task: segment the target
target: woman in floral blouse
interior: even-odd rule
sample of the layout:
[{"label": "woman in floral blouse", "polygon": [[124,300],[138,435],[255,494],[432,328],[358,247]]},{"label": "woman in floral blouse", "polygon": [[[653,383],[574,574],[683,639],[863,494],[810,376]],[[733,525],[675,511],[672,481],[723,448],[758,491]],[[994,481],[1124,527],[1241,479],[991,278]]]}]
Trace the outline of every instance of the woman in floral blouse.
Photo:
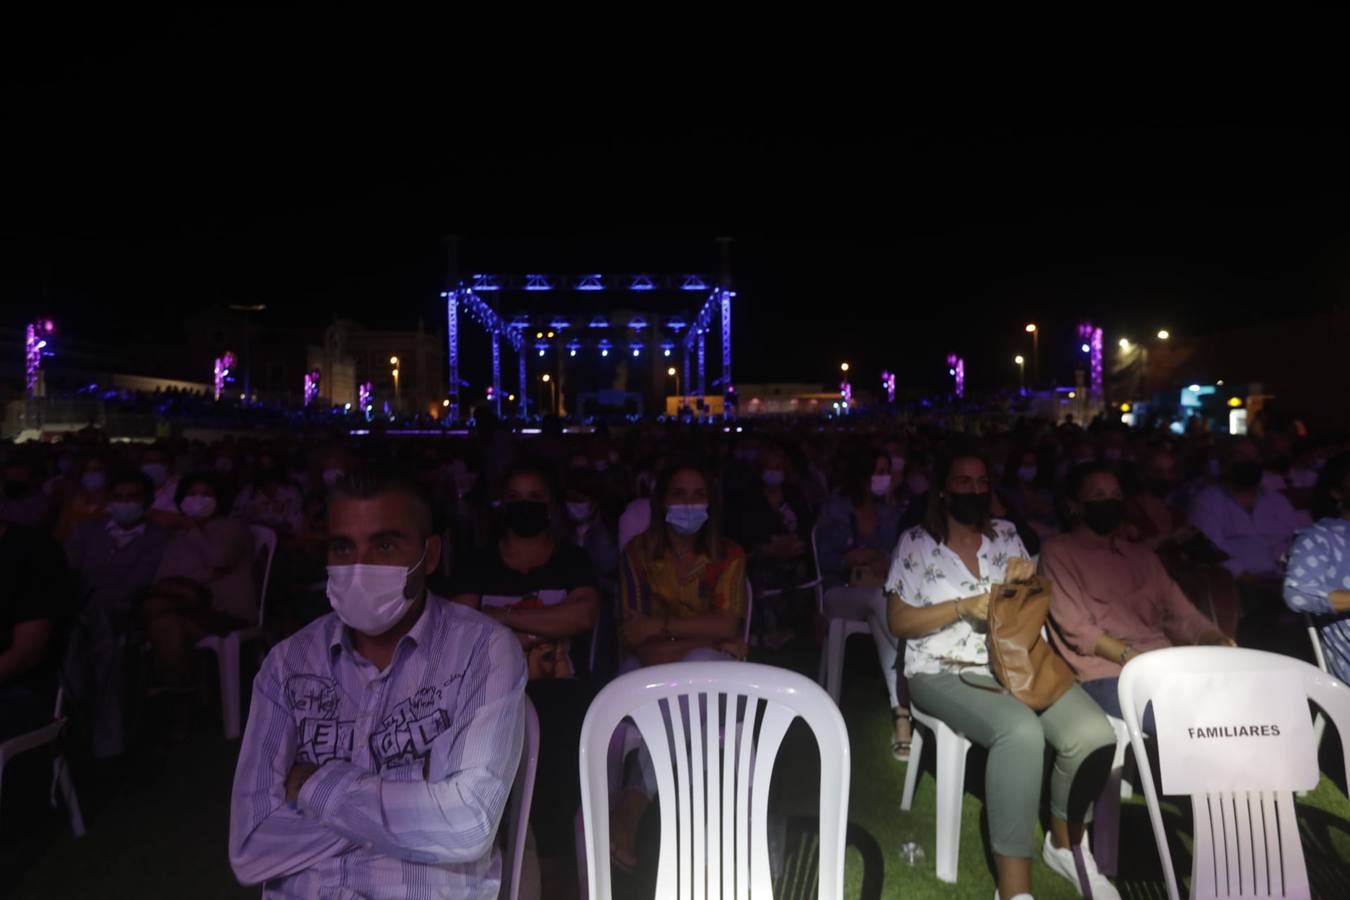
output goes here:
[{"label": "woman in floral blouse", "polygon": [[914,705],[987,749],[986,804],[1000,897],[1011,900],[1030,893],[1030,873],[1042,787],[1045,742],[1056,750],[1051,787],[1051,824],[1041,855],[1050,868],[1099,900],[1111,900],[1120,896],[1095,867],[1082,825],[1088,803],[1099,795],[1115,743],[1114,734],[1101,709],[1077,684],[1040,714],[999,689],[989,670],[986,634],[990,592],[993,585],[1029,577],[1034,570],[1014,525],[990,517],[989,468],[975,447],[949,448],[935,469],[923,524],[904,533],[895,551],[886,585],[891,632],[906,641],[905,671]]}]

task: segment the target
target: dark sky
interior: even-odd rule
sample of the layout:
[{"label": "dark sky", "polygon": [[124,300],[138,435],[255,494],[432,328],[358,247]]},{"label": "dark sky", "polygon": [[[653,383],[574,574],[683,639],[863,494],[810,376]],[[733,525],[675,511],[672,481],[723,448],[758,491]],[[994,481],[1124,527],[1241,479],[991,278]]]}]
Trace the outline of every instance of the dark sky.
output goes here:
[{"label": "dark sky", "polygon": [[10,326],[43,309],[86,336],[150,334],[172,340],[181,312],[223,302],[263,302],[276,322],[326,322],[339,312],[377,326],[442,325],[443,234],[459,234],[462,271],[715,271],[717,235],[735,236],[737,380],[826,380],[849,358],[870,380],[885,366],[916,386],[942,380],[941,356],[964,352],[973,385],[1012,382],[1028,319],[1044,324],[1048,370],[1078,318],[1091,317],[1115,336],[1137,336],[1164,326],[1181,335],[1344,306],[1350,287],[1348,132],[1206,118],[1200,106],[1163,117],[1076,103],[1063,109],[969,108],[930,95],[919,113],[900,88],[864,98],[856,92],[809,97],[787,81],[760,76],[732,84],[681,69],[660,83],[631,75],[630,60],[542,65],[501,37],[477,42],[453,36],[446,23],[319,19],[298,12],[209,12],[185,16],[32,21],[3,31],[0,93],[6,124],[4,184],[0,207],[0,317]]}]

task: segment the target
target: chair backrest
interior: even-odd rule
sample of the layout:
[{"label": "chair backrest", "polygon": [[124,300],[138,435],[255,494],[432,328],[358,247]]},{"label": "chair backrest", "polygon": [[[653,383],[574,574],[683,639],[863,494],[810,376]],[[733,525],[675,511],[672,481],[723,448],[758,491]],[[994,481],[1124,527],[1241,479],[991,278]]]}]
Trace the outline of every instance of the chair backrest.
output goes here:
[{"label": "chair backrest", "polygon": [[255,554],[263,559],[263,572],[260,584],[258,600],[259,606],[259,628],[263,625],[271,569],[275,554],[277,540],[276,533],[271,527],[253,524],[249,526],[253,537]]},{"label": "chair backrest", "polygon": [[750,640],[752,613],[754,605],[753,588],[750,579],[747,577],[744,584],[744,593],[743,640],[748,644]]},{"label": "chair backrest", "polygon": [[767,838],[768,795],[775,759],[789,724],[800,716],[813,731],[821,757],[818,895],[821,900],[837,900],[842,896],[850,764],[849,740],[843,719],[826,692],[813,681],[791,670],[745,662],[685,662],[644,668],[617,678],[596,695],[583,722],[580,745],[581,787],[590,900],[611,900],[607,752],[619,721],[630,716],[641,733],[656,772],[661,820],[656,896],[673,900],[746,900],[773,897]]},{"label": "chair backrest", "polygon": [[[1191,897],[1264,896],[1308,897],[1308,878],[1291,791],[1251,792],[1191,795],[1195,826]],[[1294,658],[1260,651],[1220,647],[1182,647],[1153,651],[1131,660],[1122,670],[1117,691],[1140,772],[1169,897],[1176,900],[1180,897],[1141,724],[1147,704],[1164,692],[1179,673],[1263,672],[1292,671],[1300,676],[1308,698],[1334,722],[1342,735],[1350,735],[1350,688],[1315,667]],[[1263,765],[1259,756],[1250,760],[1254,769]],[[1350,749],[1345,763],[1350,771]]]},{"label": "chair backrest", "polygon": [[818,522],[813,525],[810,533],[811,547],[811,552],[814,568],[815,591],[817,598],[818,613],[823,616],[824,612],[823,601],[824,594],[823,585],[823,576],[819,559],[817,538]]},{"label": "chair backrest", "polygon": [[517,773],[508,802],[506,819],[503,824],[506,839],[504,852],[502,889],[499,896],[508,900],[518,900],[527,829],[530,817],[538,759],[539,739],[539,725],[536,710],[527,695],[524,699],[525,711],[524,738]]}]

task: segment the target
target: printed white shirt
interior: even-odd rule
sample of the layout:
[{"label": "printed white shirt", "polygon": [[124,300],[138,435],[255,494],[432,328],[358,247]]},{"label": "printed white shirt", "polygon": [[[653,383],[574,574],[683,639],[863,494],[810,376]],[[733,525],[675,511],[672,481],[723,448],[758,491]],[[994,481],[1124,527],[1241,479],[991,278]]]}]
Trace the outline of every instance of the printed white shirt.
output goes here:
[{"label": "printed white shirt", "polygon": [[[396,647],[392,663],[382,672],[354,652],[349,631],[331,612],[272,649],[255,681],[251,708],[232,792],[229,859],[241,883],[265,883],[264,898],[496,898],[500,887],[501,859],[494,840],[516,773],[523,737],[526,667],[513,632],[476,611],[429,595],[423,615]],[[302,787],[296,804],[287,804],[284,783],[295,761],[321,765]]]},{"label": "printed white shirt", "polygon": [[[885,588],[888,593],[895,593],[910,606],[921,607],[981,594],[1004,580],[1008,561],[1015,558],[1030,558],[1014,526],[1007,521],[995,519],[991,521],[993,536],[983,535],[978,554],[980,572],[972,574],[956,553],[945,544],[939,544],[921,525],[911,528],[903,534],[894,552]],[[965,620],[958,621],[932,634],[908,640],[905,658],[905,676],[974,670],[970,666],[988,666],[987,635],[977,631]]]}]

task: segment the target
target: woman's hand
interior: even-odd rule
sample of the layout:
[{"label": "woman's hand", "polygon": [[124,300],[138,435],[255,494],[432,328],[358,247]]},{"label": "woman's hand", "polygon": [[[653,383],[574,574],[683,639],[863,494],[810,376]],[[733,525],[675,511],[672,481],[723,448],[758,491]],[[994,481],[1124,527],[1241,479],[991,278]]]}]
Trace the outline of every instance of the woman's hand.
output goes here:
[{"label": "woman's hand", "polygon": [[663,622],[642,614],[633,613],[623,623],[621,630],[624,641],[629,647],[636,647],[641,645],[661,634],[665,627]]},{"label": "woman's hand", "polygon": [[990,600],[990,593],[983,594],[962,598],[956,601],[957,610],[961,618],[968,620],[983,621],[988,619]]}]

